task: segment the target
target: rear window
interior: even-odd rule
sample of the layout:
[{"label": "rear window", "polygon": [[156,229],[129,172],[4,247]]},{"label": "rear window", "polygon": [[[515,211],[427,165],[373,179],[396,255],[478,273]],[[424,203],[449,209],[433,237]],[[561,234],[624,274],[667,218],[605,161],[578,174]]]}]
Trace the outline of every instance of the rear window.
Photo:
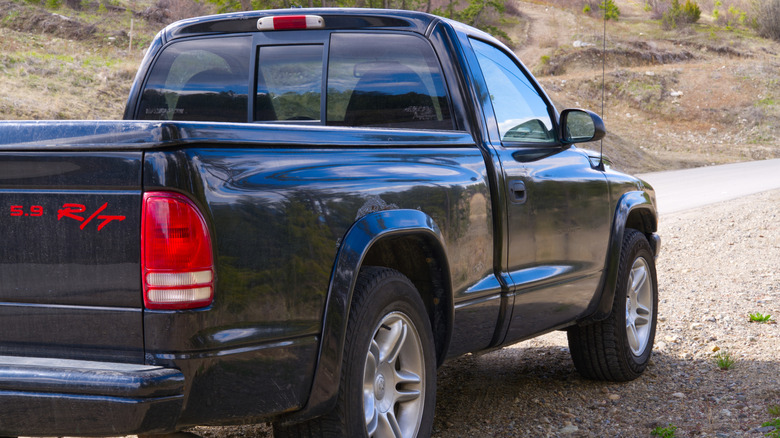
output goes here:
[{"label": "rear window", "polygon": [[[261,122],[326,124],[339,126],[404,128],[411,129],[454,129],[446,87],[437,57],[426,38],[410,34],[337,32],[325,36],[330,41],[289,45],[261,45],[256,48],[256,62],[250,74],[251,37],[208,38],[177,42],[164,49],[152,68],[140,100],[137,118],[151,120],[178,120],[236,122],[247,122],[251,110],[251,120]],[[248,102],[249,84],[254,87],[253,102]]]},{"label": "rear window", "polygon": [[[412,35],[365,33],[333,33],[330,37],[327,71],[322,71],[325,64],[324,45],[314,45],[259,46],[257,60],[257,87],[254,106],[255,121],[313,121],[340,126],[362,126],[425,129],[453,129],[448,97],[437,58],[426,40]],[[323,100],[323,78],[327,78],[326,93]]]},{"label": "rear window", "polygon": [[248,117],[248,68],[251,39],[244,37],[200,39],[180,42],[167,47],[153,66],[140,101],[137,118],[147,120],[178,120],[232,122],[246,122]]},{"label": "rear window", "polygon": [[331,50],[328,68],[327,105],[327,124],[351,126],[369,126],[428,129],[453,129],[453,125],[446,90],[438,61],[431,47],[426,40],[412,35],[396,34],[373,34],[344,33],[331,35]]},{"label": "rear window", "polygon": [[294,46],[263,46],[258,49],[257,88],[255,103],[255,121],[269,121],[320,120],[323,54],[323,45],[296,45]]}]

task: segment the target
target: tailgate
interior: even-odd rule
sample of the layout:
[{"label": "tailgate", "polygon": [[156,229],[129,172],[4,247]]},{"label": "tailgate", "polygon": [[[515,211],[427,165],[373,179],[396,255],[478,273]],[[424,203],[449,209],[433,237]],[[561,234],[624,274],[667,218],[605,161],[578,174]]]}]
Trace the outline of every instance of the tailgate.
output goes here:
[{"label": "tailgate", "polygon": [[141,151],[5,151],[0,152],[0,231],[3,243],[0,247],[0,355],[28,356],[143,363],[142,300],[140,285],[140,253]]}]

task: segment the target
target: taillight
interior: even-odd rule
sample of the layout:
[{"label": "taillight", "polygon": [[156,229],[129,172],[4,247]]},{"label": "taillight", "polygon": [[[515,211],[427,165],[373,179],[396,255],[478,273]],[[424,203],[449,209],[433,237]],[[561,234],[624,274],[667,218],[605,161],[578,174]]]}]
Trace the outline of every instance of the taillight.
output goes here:
[{"label": "taillight", "polygon": [[273,30],[293,30],[316,29],[320,29],[324,28],[324,21],[322,17],[314,15],[290,15],[288,16],[275,16],[263,17],[258,20],[257,25],[258,30],[264,31]]},{"label": "taillight", "polygon": [[214,279],[213,258],[211,240],[205,220],[195,205],[187,198],[179,194],[164,192],[149,192],[144,195],[142,213],[141,256],[145,307],[149,309],[189,309],[208,306],[213,301]]}]

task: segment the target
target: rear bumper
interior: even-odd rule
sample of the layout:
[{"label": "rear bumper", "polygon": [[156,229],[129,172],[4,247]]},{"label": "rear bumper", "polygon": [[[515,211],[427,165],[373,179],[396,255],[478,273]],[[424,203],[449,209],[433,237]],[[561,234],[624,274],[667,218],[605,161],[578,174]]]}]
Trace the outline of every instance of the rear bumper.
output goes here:
[{"label": "rear bumper", "polygon": [[101,436],[172,432],[183,409],[185,378],[179,370],[157,366],[59,359],[0,356],[0,436],[60,436],[64,435]]}]

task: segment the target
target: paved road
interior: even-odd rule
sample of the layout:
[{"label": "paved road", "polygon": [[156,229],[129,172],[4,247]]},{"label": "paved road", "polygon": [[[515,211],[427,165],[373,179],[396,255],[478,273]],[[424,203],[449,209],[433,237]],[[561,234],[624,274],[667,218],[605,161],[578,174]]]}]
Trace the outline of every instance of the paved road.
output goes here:
[{"label": "paved road", "polygon": [[671,171],[642,174],[638,175],[655,188],[658,201],[658,209],[660,214],[670,213],[703,206],[709,204],[735,199],[761,192],[780,188],[780,158],[770,160],[758,161]]}]

